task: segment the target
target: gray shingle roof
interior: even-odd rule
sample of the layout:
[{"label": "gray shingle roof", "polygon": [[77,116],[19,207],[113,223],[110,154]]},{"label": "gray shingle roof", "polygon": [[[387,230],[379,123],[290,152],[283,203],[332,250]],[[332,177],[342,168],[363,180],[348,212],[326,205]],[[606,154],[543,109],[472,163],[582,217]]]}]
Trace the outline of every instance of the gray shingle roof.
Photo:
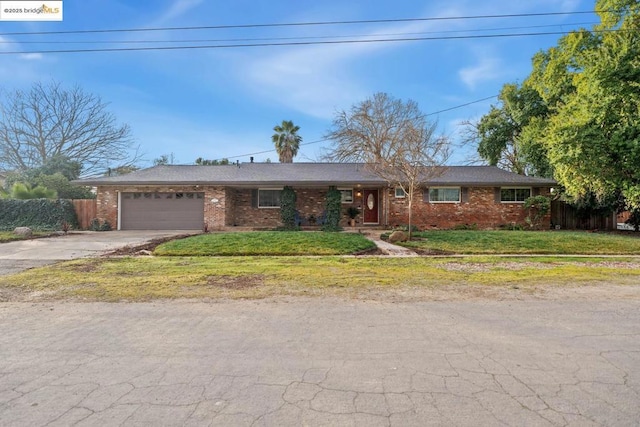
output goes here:
[{"label": "gray shingle roof", "polygon": [[[347,163],[242,163],[238,165],[201,166],[195,165],[169,165],[157,166],[120,176],[93,178],[73,181],[77,184],[94,186],[101,185],[174,185],[178,184],[191,185],[255,186],[282,185],[316,186],[360,184],[365,185],[384,185],[385,181],[367,171],[363,164]],[[429,185],[502,186],[508,185],[553,186],[557,182],[547,179],[523,176],[490,166],[449,166],[441,176],[429,180]]]}]

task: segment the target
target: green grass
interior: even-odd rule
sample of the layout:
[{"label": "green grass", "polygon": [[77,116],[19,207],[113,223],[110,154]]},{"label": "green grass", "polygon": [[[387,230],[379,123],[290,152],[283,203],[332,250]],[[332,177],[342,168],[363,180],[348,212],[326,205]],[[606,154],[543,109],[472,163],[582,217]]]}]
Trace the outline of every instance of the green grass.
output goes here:
[{"label": "green grass", "polygon": [[30,270],[11,276],[0,276],[0,300],[31,301],[55,299],[69,299],[92,301],[147,301],[155,299],[189,298],[193,299],[248,298],[264,298],[282,296],[331,296],[374,299],[397,298],[413,299],[432,292],[447,296],[458,293],[481,294],[506,291],[532,292],[545,287],[572,287],[586,285],[636,285],[640,280],[640,261],[636,258],[593,258],[573,260],[546,257],[518,258],[481,257],[455,258],[325,257],[138,257],[82,259]]},{"label": "green grass", "polygon": [[495,231],[448,230],[444,231],[432,231],[413,233],[414,238],[420,239],[404,243],[403,246],[430,253],[455,254],[541,254],[596,255],[640,255],[640,238],[633,234],[625,235],[606,233],[599,233],[560,231],[537,232],[531,231]]},{"label": "green grass", "polygon": [[32,236],[28,237],[16,234],[11,231],[0,231],[0,243],[8,242],[12,241],[23,240],[35,237],[40,237],[45,236],[50,233],[42,232],[33,232]]},{"label": "green grass", "polygon": [[353,254],[375,249],[375,244],[359,234],[351,233],[307,232],[254,232],[220,233],[203,234],[162,244],[155,249],[154,254],[161,256],[253,256],[262,255],[275,256],[298,255],[344,255]]}]

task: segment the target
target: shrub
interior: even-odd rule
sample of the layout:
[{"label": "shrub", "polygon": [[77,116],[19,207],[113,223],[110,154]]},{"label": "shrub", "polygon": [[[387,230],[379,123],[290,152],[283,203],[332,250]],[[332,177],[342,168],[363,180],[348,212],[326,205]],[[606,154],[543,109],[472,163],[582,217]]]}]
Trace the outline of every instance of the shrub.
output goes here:
[{"label": "shrub", "polygon": [[538,230],[541,226],[542,221],[547,213],[550,211],[551,203],[549,197],[538,195],[540,196],[533,196],[526,199],[524,203],[524,209],[528,211],[528,216],[524,219],[530,227]]},{"label": "shrub", "polygon": [[60,230],[65,222],[71,227],[78,228],[78,222],[75,210],[73,205],[70,200],[30,199],[26,200],[4,199],[0,201],[0,230],[12,230],[17,227],[29,227],[35,230]]},{"label": "shrub", "polygon": [[280,212],[284,230],[293,230],[297,228],[296,219],[296,201],[297,197],[295,192],[290,186],[285,186],[281,194],[281,207]]},{"label": "shrub", "polygon": [[526,228],[521,224],[520,224],[513,222],[515,223],[505,224],[500,224],[497,228],[501,230],[518,231],[522,231]]},{"label": "shrub", "polygon": [[473,231],[478,230],[478,227],[476,223],[472,223],[474,224],[457,224],[451,229],[456,230],[471,230]]},{"label": "shrub", "polygon": [[331,186],[327,193],[326,210],[326,217],[322,229],[324,231],[328,231],[333,232],[342,230],[339,224],[341,216],[341,193],[337,190],[335,186]]},{"label": "shrub", "polygon": [[111,225],[110,224],[107,220],[102,221],[98,218],[93,218],[90,222],[89,226],[89,230],[94,231],[111,231],[112,229]]}]

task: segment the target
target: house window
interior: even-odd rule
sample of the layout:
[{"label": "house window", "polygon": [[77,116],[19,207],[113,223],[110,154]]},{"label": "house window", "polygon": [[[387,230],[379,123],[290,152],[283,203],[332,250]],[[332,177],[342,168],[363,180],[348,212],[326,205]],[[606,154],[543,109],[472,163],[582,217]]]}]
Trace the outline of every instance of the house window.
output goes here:
[{"label": "house window", "polygon": [[501,202],[506,203],[512,202],[521,203],[531,196],[531,188],[501,188],[500,197],[501,195]]},{"label": "house window", "polygon": [[354,199],[353,198],[353,191],[352,189],[348,189],[340,188],[342,189],[338,189],[341,195],[341,203],[346,204],[348,204],[353,203]]},{"label": "house window", "polygon": [[456,187],[435,187],[429,189],[429,201],[433,203],[460,203],[460,188]]},{"label": "house window", "polygon": [[280,199],[282,189],[258,189],[258,208],[279,208],[281,204]]},{"label": "house window", "polygon": [[406,197],[406,193],[402,187],[395,187],[395,198],[404,198]]}]

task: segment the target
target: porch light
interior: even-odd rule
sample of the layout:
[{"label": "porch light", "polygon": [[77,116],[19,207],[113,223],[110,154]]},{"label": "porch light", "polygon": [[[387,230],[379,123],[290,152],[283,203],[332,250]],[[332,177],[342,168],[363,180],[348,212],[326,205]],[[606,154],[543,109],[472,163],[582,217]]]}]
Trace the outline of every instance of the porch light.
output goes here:
[{"label": "porch light", "polygon": [[357,190],[356,193],[356,197],[361,197],[362,195],[361,191],[359,190]]}]

